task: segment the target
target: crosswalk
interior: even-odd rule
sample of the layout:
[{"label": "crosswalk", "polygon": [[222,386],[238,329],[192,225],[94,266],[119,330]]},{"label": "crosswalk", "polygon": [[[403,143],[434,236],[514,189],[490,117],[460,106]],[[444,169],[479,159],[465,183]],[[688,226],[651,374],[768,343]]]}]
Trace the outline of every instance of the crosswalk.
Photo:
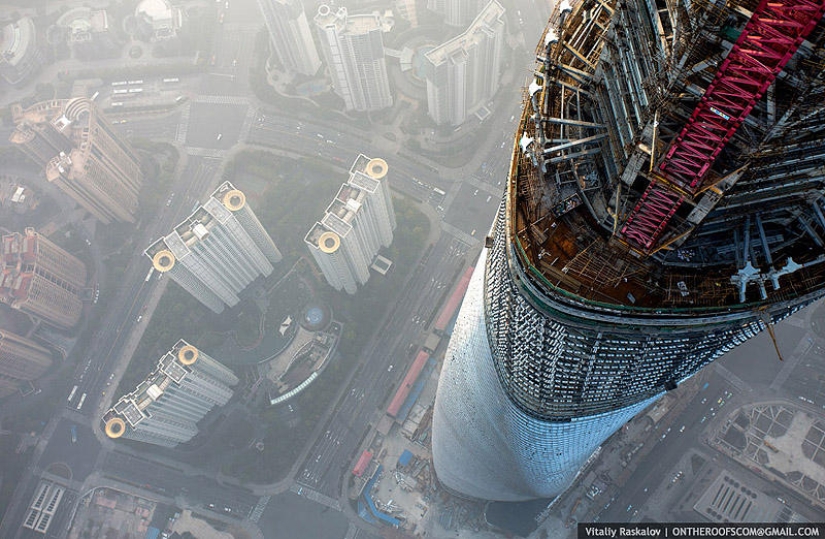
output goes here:
[{"label": "crosswalk", "polygon": [[188,130],[189,120],[191,109],[191,104],[187,103],[182,107],[180,120],[177,128],[175,138],[176,142],[182,145],[185,143]]},{"label": "crosswalk", "polygon": [[480,237],[484,237],[486,230],[478,237],[472,236],[452,225],[444,221],[441,221],[441,227],[443,231],[468,245],[473,246],[477,245],[480,241]]},{"label": "crosswalk", "polygon": [[228,153],[226,150],[220,150],[204,148],[186,147],[186,153],[191,156],[195,156],[209,158],[216,158],[221,159],[225,158]]},{"label": "crosswalk", "polygon": [[195,103],[218,104],[222,104],[241,105],[248,106],[250,103],[249,99],[244,97],[230,96],[199,96],[194,101]]},{"label": "crosswalk", "polygon": [[296,483],[295,483],[290,487],[290,491],[330,508],[339,511],[343,510],[342,509],[339,501],[309,488]]},{"label": "crosswalk", "polygon": [[271,498],[271,496],[267,495],[261,497],[258,502],[249,515],[249,519],[256,523],[258,522],[265,509]]},{"label": "crosswalk", "polygon": [[253,107],[248,107],[246,113],[243,124],[241,128],[241,132],[239,140],[244,141],[248,140],[251,128],[252,127],[254,118],[259,114],[259,111]]}]

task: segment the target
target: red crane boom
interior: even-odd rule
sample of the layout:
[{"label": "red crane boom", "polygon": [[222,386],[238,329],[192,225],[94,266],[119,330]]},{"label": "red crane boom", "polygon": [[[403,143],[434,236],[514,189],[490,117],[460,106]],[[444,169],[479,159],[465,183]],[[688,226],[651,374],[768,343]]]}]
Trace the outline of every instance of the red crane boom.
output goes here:
[{"label": "red crane boom", "polygon": [[652,249],[687,196],[693,196],[701,189],[703,180],[716,158],[747,117],[754,106],[820,20],[825,12],[825,1],[799,0],[762,0],[734,46],[724,61],[680,134],[674,139],[659,166],[660,178],[652,180],[621,229],[621,234],[632,246],[648,252]]}]

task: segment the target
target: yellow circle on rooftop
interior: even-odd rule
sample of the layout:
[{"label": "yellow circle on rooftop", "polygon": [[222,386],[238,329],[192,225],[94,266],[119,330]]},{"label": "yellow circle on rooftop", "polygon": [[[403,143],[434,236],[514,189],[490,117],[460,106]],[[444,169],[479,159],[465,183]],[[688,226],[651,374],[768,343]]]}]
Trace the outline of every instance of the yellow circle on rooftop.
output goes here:
[{"label": "yellow circle on rooftop", "polygon": [[236,211],[244,207],[245,203],[245,197],[244,193],[239,190],[235,189],[229,191],[224,194],[222,201],[225,207],[231,211]]},{"label": "yellow circle on rooftop", "polygon": [[105,428],[105,432],[108,437],[115,439],[121,437],[125,433],[126,427],[124,420],[119,417],[115,417],[106,422]]},{"label": "yellow circle on rooftop", "polygon": [[199,354],[198,349],[191,345],[186,345],[179,350],[177,356],[180,363],[187,366],[193,364],[197,361]]},{"label": "yellow circle on rooftop", "polygon": [[388,166],[385,160],[380,158],[372,158],[368,163],[366,167],[366,171],[369,176],[375,179],[381,179],[386,175],[388,170]]},{"label": "yellow circle on rooftop", "polygon": [[166,272],[172,269],[175,263],[175,257],[170,251],[166,250],[162,250],[153,255],[153,265],[156,270],[160,272]]},{"label": "yellow circle on rooftop", "polygon": [[339,236],[335,232],[327,231],[320,235],[318,242],[318,245],[322,252],[329,254],[336,252],[340,245],[340,240]]}]

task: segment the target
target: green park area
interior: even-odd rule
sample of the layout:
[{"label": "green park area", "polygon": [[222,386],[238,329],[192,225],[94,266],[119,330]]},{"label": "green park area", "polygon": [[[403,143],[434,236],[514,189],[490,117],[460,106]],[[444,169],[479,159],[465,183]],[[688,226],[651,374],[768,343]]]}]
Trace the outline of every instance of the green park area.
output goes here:
[{"label": "green park area", "polygon": [[[301,307],[299,299],[311,296],[331,307],[334,318],[343,324],[344,332],[334,361],[309,388],[289,403],[296,413],[284,413],[284,408],[250,407],[251,419],[266,426],[259,433],[260,444],[232,453],[231,460],[221,463],[224,472],[246,482],[269,483],[284,478],[309,439],[309,435],[328,407],[369,338],[380,325],[387,310],[394,302],[424,249],[429,230],[429,221],[413,202],[405,198],[393,198],[398,225],[392,246],[381,253],[395,263],[386,277],[374,274],[368,283],[353,296],[331,289],[319,274],[304,242],[304,235],[316,221],[322,218],[324,211],[348,176],[347,172],[317,159],[293,159],[258,150],[240,153],[226,165],[223,177],[245,193],[249,204],[284,256],[266,281],[265,288],[270,290],[282,279],[290,283],[294,276],[286,276],[293,266],[308,291],[297,285],[276,288],[269,297],[268,315],[263,326],[267,332],[275,331],[287,311]],[[225,360],[228,339],[245,344],[255,341],[262,314],[254,301],[248,299],[216,316],[170,280],[116,393],[116,398],[132,389],[156,364],[159,357],[179,339],[183,338],[219,360]],[[253,379],[245,374],[236,368],[242,380]],[[281,297],[277,290],[290,289]]]}]

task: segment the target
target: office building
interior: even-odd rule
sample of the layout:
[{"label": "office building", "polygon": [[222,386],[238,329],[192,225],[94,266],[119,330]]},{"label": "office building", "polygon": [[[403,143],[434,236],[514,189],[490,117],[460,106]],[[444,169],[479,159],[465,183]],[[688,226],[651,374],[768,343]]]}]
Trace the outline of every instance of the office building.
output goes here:
[{"label": "office building", "polygon": [[155,270],[169,275],[172,279],[214,312],[220,313],[226,305],[233,308],[240,300],[238,294],[258,277],[269,275],[273,270],[273,265],[282,259],[281,254],[247,203],[244,193],[237,189],[229,182],[224,182],[216,189],[205,203],[201,205],[169,234],[153,243],[144,253],[152,260]]},{"label": "office building", "polygon": [[8,83],[12,85],[22,85],[30,81],[40,70],[44,62],[43,52],[38,43],[37,31],[33,20],[29,17],[23,17],[15,22],[8,23],[0,29],[0,75]]},{"label": "office building", "polygon": [[27,338],[18,335],[8,330],[0,329],[0,398],[16,393],[22,383],[34,381],[45,373],[52,365],[52,354],[44,347]]},{"label": "office building", "polygon": [[300,0],[257,0],[269,33],[270,42],[275,61],[285,70],[311,77],[317,73],[321,63],[303,6]]},{"label": "office building", "polygon": [[501,53],[505,35],[504,9],[498,1],[492,0],[484,8],[465,32],[426,53],[424,66],[427,84],[428,115],[439,125],[460,125],[472,114],[492,98],[498,89],[501,66]]},{"label": "office building", "polygon": [[339,7],[334,13],[328,5],[324,4],[319,7],[314,20],[317,27],[322,48],[333,83],[333,90],[344,100],[346,110],[367,111],[379,110],[391,106],[393,102],[387,71],[382,34],[392,28],[392,18],[375,13],[369,14],[349,15],[346,7]]},{"label": "office building", "polygon": [[12,307],[58,328],[65,329],[75,326],[81,318],[83,304],[80,296],[87,277],[85,264],[31,228],[27,228],[24,234],[14,233],[2,236],[2,273],[0,273],[0,301]]},{"label": "office building", "polygon": [[455,27],[465,27],[477,17],[487,2],[484,0],[427,0],[427,8],[432,11],[442,16],[444,24]]},{"label": "office building", "polygon": [[825,294],[825,230],[823,181],[825,137],[820,110],[825,83],[809,66],[825,43],[824,4],[805,1],[761,2],[750,12],[730,3],[704,7],[676,1],[663,8],[646,2],[585,0],[574,4],[560,1],[537,49],[537,62],[518,124],[506,192],[465,297],[446,354],[435,401],[432,438],[435,472],[444,487],[475,498],[513,501],[555,496],[564,491],[599,445],[641,410],[741,343]]},{"label": "office building", "polygon": [[179,340],[159,361],[156,368],[130,393],[121,397],[103,418],[106,435],[113,439],[122,438],[135,440],[165,447],[173,447],[191,440],[198,432],[197,424],[213,407],[225,405],[233,395],[232,389],[239,381],[233,372],[216,360],[183,340]]},{"label": "office building", "polygon": [[335,198],[328,207],[322,220],[314,225],[304,238],[307,246],[331,287],[354,294],[358,286],[366,283],[369,278],[369,268],[381,247],[388,247],[392,242],[396,222],[387,178],[388,164],[381,158],[372,159],[360,154],[351,167],[349,180],[339,190]]},{"label": "office building", "polygon": [[45,168],[46,179],[105,224],[115,221],[135,222],[138,205],[138,194],[143,182],[139,159],[131,147],[116,133],[95,104],[87,97],[39,102],[24,110],[13,108],[16,127],[9,139],[34,161]]}]

